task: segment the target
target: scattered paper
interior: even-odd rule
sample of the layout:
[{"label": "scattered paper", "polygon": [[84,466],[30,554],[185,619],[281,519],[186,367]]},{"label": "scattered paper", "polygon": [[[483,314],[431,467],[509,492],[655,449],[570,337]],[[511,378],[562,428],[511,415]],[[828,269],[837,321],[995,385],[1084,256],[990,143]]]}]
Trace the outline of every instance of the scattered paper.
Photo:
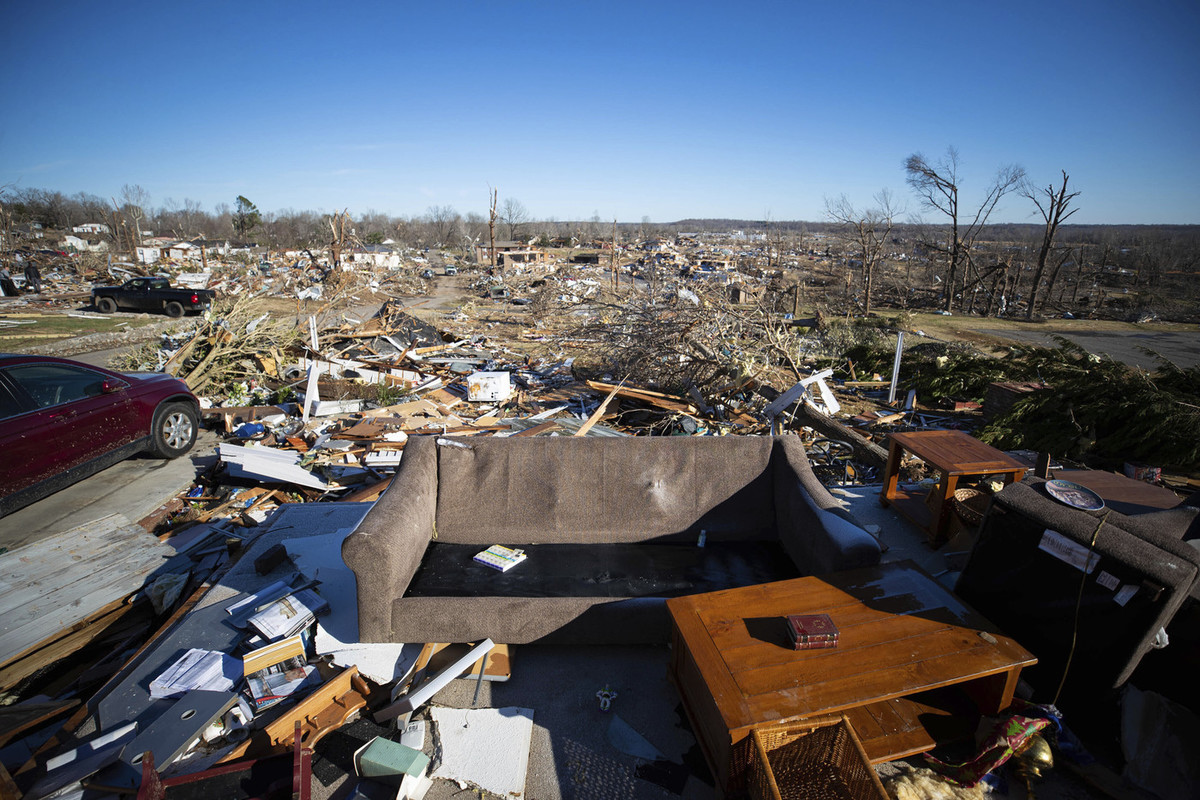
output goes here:
[{"label": "scattered paper", "polygon": [[220,652],[192,648],[150,683],[150,696],[155,699],[172,698],[193,690],[201,690],[221,692],[232,691],[235,684],[242,676],[242,665],[238,659]]},{"label": "scattered paper", "polygon": [[294,592],[272,603],[249,618],[248,624],[267,639],[272,641],[295,635],[308,626],[316,616],[328,607],[326,601],[313,590],[303,589]]}]

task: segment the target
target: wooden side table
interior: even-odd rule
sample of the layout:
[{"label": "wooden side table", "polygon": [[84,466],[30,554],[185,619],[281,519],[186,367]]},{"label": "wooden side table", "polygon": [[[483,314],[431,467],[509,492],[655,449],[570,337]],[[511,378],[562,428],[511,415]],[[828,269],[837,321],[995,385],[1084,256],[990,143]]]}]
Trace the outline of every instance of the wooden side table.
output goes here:
[{"label": "wooden side table", "polygon": [[[889,454],[880,497],[881,506],[894,506],[896,510],[926,532],[930,541],[936,543],[944,537],[951,510],[950,500],[954,495],[961,477],[968,476],[999,475],[1005,484],[1021,480],[1029,466],[959,430],[933,430],[890,434]],[[939,481],[928,498],[921,492],[909,492],[898,488],[899,473],[905,451],[922,460],[939,473]]]},{"label": "wooden side table", "polygon": [[1134,480],[1116,473],[1091,470],[1057,470],[1052,477],[1077,483],[1094,491],[1104,500],[1107,506],[1122,514],[1135,515],[1178,507],[1183,500],[1171,490],[1142,481]]}]

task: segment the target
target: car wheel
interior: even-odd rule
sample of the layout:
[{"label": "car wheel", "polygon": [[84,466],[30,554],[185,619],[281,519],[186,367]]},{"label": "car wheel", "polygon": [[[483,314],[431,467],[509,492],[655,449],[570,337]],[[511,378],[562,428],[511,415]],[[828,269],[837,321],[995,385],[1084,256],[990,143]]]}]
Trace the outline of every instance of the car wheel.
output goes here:
[{"label": "car wheel", "polygon": [[162,458],[176,458],[188,452],[194,444],[197,433],[197,412],[190,403],[168,403],[159,407],[154,416],[151,433],[151,453]]},{"label": "car wheel", "polygon": [[117,310],[117,305],[114,299],[110,297],[101,297],[96,302],[96,307],[100,313],[109,314],[115,313]]},{"label": "car wheel", "polygon": [[184,313],[184,308],[179,302],[171,301],[166,304],[165,308],[165,312],[168,317],[177,318],[182,317]]}]

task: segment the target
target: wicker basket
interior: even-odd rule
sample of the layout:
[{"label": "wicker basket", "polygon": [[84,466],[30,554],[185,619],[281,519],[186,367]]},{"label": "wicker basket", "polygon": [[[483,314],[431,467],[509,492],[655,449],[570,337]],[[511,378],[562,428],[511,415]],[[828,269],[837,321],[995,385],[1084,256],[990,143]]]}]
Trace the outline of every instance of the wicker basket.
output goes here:
[{"label": "wicker basket", "polygon": [[966,525],[973,528],[980,525],[991,499],[991,495],[978,489],[970,488],[961,488],[954,491],[954,507],[956,512]]},{"label": "wicker basket", "polygon": [[752,732],[752,746],[749,750],[750,763],[746,771],[746,784],[749,797],[757,800],[889,800],[853,729],[845,718],[841,718],[784,725],[757,727]]}]

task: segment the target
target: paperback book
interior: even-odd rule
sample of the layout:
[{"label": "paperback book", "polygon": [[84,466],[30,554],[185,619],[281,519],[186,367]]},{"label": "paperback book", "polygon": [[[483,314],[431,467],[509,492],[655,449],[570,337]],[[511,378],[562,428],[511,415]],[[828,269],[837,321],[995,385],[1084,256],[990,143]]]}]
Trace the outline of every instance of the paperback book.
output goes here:
[{"label": "paperback book", "polygon": [[498,545],[494,545],[475,555],[473,560],[492,568],[503,572],[508,570],[525,560],[527,556],[523,550]]}]

